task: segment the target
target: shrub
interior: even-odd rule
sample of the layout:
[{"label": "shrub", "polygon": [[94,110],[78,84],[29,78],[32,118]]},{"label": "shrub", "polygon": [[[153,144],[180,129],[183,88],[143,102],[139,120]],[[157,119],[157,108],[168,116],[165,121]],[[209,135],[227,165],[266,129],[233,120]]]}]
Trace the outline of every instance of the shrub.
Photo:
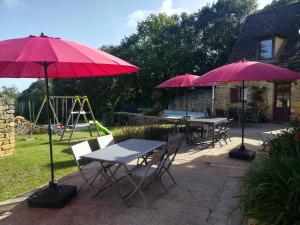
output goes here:
[{"label": "shrub", "polygon": [[170,125],[145,125],[141,126],[126,126],[121,129],[116,130],[113,134],[114,137],[117,143],[131,138],[136,138],[145,139],[158,140],[167,141],[168,133],[168,131],[170,127]]},{"label": "shrub", "polygon": [[298,155],[292,158],[285,156],[267,159],[262,161],[259,165],[256,165],[248,171],[243,179],[242,186],[245,192],[245,194],[240,197],[241,208],[242,214],[244,218],[255,218],[263,224],[270,225],[293,225],[300,224],[300,168],[299,164],[300,160],[300,156]]},{"label": "shrub", "polygon": [[279,157],[285,155],[289,157],[292,157],[298,154],[299,154],[300,141],[299,128],[295,126],[292,127],[278,134],[276,138],[267,142],[266,145],[270,157]]},{"label": "shrub", "polygon": [[299,123],[296,123],[290,128],[280,133],[276,139],[267,142],[268,154],[267,156],[250,168],[242,179],[242,190],[244,194],[240,196],[240,201],[241,211],[244,218],[253,218],[257,220],[262,224],[269,225],[300,225],[300,149],[299,151],[300,143]]},{"label": "shrub", "polygon": [[123,128],[113,133],[115,141],[118,142],[124,141],[131,138],[137,138],[144,139],[145,137],[145,127],[143,126],[124,126]]}]

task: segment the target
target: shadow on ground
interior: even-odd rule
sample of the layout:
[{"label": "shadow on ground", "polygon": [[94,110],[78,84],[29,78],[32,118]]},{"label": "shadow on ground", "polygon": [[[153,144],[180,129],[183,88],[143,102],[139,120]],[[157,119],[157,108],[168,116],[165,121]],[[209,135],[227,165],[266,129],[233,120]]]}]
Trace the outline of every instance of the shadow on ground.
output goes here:
[{"label": "shadow on ground", "polygon": [[[228,158],[228,152],[232,149],[240,146],[240,128],[233,128],[230,133],[231,141],[228,145],[221,147],[218,145],[214,148],[200,150],[193,146],[183,145],[171,170],[179,186],[174,186],[168,176],[163,176],[163,182],[169,187],[167,195],[158,185],[151,185],[146,191],[146,196],[151,203],[149,208],[145,207],[141,197],[137,195],[129,201],[131,208],[125,207],[116,194],[110,189],[95,198],[91,198],[91,192],[87,189],[82,190],[67,206],[62,209],[43,209],[29,208],[24,201],[13,206],[6,210],[0,206],[0,215],[2,212],[2,221],[0,218],[0,224],[48,225],[57,224],[61,225],[78,224],[92,225],[96,224],[123,225],[155,225],[159,224],[172,225],[241,225],[241,220],[238,208],[238,198],[240,187],[240,180],[236,177],[241,177],[245,171],[252,163]],[[278,130],[282,126],[271,124],[267,124],[257,127],[248,127],[246,134],[246,148],[256,151],[260,149],[262,143],[257,132],[268,135],[268,132]],[[82,179],[77,172],[67,176],[60,180],[60,183],[71,184],[79,186],[82,184]],[[132,188],[128,180],[124,179],[120,182],[119,188],[124,194]],[[100,187],[102,180],[98,180],[94,187]]]}]

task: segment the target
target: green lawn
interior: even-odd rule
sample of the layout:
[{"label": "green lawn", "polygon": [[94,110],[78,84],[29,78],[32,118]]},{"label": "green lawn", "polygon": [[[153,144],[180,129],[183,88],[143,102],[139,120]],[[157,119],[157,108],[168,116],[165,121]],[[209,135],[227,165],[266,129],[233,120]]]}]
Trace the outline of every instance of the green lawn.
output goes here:
[{"label": "green lawn", "polygon": [[[33,139],[29,141],[23,140],[28,137],[24,135],[16,135],[16,151],[11,155],[0,158],[0,201],[2,201],[16,196],[45,184],[49,181],[50,177],[49,152],[48,138],[47,134],[43,134],[39,135],[33,135]],[[59,142],[60,135],[53,135],[54,149],[55,175],[57,179],[77,170],[75,165],[73,156],[67,142]],[[88,132],[83,131],[79,131],[74,133],[72,143],[75,143],[81,140],[91,138]],[[122,128],[116,128],[112,130],[114,134],[118,133]],[[95,131],[93,136],[96,136]]]}]

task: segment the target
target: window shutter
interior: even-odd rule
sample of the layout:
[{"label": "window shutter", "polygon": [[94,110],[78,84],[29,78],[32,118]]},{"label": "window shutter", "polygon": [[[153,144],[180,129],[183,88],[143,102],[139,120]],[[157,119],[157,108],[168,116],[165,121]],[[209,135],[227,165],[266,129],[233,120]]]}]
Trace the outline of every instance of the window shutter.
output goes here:
[{"label": "window shutter", "polygon": [[230,103],[238,103],[239,101],[239,88],[230,88]]}]

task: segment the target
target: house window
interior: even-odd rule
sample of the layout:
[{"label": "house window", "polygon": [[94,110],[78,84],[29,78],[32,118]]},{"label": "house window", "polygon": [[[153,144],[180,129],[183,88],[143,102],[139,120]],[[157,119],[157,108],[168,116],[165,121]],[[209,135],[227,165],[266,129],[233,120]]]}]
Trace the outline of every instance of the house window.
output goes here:
[{"label": "house window", "polygon": [[242,92],[243,88],[241,87],[233,87],[235,88],[230,88],[230,103],[239,103],[243,101],[247,101],[248,91],[247,92],[247,87],[244,88],[244,97],[243,99]]},{"label": "house window", "polygon": [[239,101],[239,88],[230,88],[230,103],[238,103]]},{"label": "house window", "polygon": [[272,39],[268,39],[266,40],[261,40],[260,42],[260,46],[259,50],[260,50],[259,54],[259,58],[262,59],[272,59],[273,55],[273,41]]}]

